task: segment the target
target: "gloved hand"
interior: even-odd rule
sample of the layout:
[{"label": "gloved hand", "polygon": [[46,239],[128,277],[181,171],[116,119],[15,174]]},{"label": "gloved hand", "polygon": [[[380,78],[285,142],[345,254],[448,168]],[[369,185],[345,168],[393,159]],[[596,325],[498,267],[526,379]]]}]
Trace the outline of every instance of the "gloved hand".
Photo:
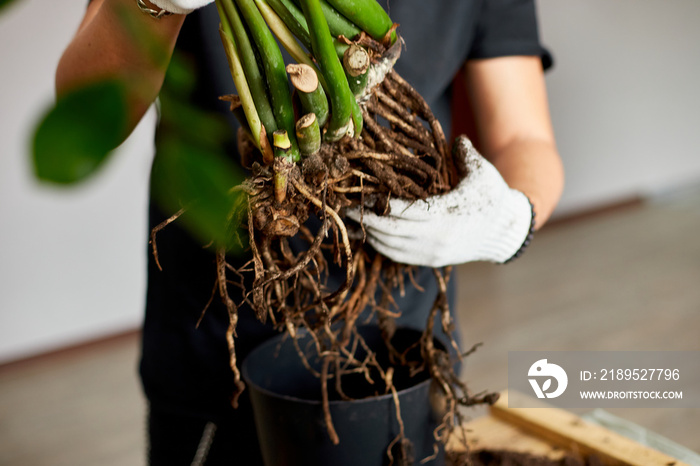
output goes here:
[{"label": "gloved hand", "polygon": [[212,3],[215,0],[148,0],[154,5],[166,11],[177,14],[188,14],[197,9]]},{"label": "gloved hand", "polygon": [[[394,261],[406,264],[439,267],[480,260],[502,263],[519,254],[530,241],[534,219],[531,203],[527,197],[519,191],[509,188],[495,167],[480,155],[466,137],[462,136],[455,141],[454,152],[456,157],[463,157],[467,170],[467,176],[450,192],[421,201],[390,200],[390,215],[379,216],[365,209],[362,220],[367,234],[367,240],[376,250]],[[360,209],[352,209],[346,214],[354,220],[360,222]]]}]

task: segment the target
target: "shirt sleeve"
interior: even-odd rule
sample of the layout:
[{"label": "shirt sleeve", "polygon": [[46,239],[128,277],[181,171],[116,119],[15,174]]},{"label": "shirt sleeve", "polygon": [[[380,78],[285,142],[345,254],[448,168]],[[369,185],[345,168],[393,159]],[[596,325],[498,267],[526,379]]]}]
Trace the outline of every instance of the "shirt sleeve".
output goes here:
[{"label": "shirt sleeve", "polygon": [[553,60],[549,51],[541,45],[540,41],[534,0],[482,0],[482,4],[473,45],[469,55],[469,59],[477,59],[519,55],[539,56],[542,60],[543,68],[547,69],[552,66]]}]

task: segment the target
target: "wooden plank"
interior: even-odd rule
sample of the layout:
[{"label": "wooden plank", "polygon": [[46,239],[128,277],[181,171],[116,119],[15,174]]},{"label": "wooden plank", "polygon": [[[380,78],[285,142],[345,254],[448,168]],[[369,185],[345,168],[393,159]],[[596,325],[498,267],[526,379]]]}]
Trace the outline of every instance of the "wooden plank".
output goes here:
[{"label": "wooden plank", "polygon": [[[469,451],[488,450],[507,450],[522,453],[526,453],[546,457],[553,460],[559,460],[565,456],[565,451],[502,420],[487,415],[468,422],[465,427]],[[466,451],[463,439],[462,432],[458,430],[450,439],[446,447],[448,451],[461,452]]]},{"label": "wooden plank", "polygon": [[607,429],[587,422],[574,414],[550,406],[541,408],[509,408],[507,399],[525,395],[503,391],[498,402],[491,407],[491,415],[538,437],[555,446],[585,455],[595,454],[606,465],[689,466],[672,457],[642,445]]}]

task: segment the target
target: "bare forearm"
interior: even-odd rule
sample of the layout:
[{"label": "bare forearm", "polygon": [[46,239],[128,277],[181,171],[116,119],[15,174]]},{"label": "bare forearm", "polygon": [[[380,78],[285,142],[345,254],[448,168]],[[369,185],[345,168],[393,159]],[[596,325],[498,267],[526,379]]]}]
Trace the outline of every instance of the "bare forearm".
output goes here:
[{"label": "bare forearm", "polygon": [[56,91],[58,96],[81,85],[108,78],[119,78],[125,83],[129,97],[130,117],[129,131],[134,128],[158,94],[178,35],[184,19],[183,15],[175,15],[157,20],[139,10],[134,0],[93,0],[78,31],[61,58],[56,71]]},{"label": "bare forearm", "polygon": [[539,57],[529,56],[515,56],[469,61],[466,67],[466,86],[474,112],[481,153],[494,164],[510,187],[524,193],[533,203],[536,215],[536,228],[541,227],[557,205],[563,189],[564,175],[562,164],[557,150],[549,113],[544,77]]},{"label": "bare forearm", "polygon": [[512,188],[521,191],[529,198],[534,207],[536,224],[535,228],[540,228],[551,215],[559,200],[562,193],[564,176],[561,161],[556,148],[552,142],[533,139],[529,140],[515,140],[488,156],[490,160],[499,171],[506,182]]}]

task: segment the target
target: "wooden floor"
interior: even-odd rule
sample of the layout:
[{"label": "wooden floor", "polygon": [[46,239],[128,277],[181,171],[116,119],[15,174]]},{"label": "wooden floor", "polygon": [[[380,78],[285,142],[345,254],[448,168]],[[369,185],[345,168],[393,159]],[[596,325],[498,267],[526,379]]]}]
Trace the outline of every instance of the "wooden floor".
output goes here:
[{"label": "wooden floor", "polygon": [[[497,390],[507,386],[507,352],[522,350],[660,350],[671,351],[700,350],[700,205],[700,190],[691,190],[637,207],[577,221],[551,225],[537,234],[529,251],[507,267],[480,263],[462,266],[459,270],[460,322],[465,345],[483,341],[485,345],[467,361],[463,376],[473,390]],[[696,451],[700,451],[700,409],[607,409],[612,413],[637,423]]]},{"label": "wooden floor", "polygon": [[[610,214],[550,226],[539,232],[529,251],[519,260],[506,266],[471,264],[459,267],[460,315],[465,344],[484,342],[484,346],[468,360],[463,374],[473,390],[499,390],[507,386],[507,352],[515,350],[700,350],[700,193],[694,191]],[[0,466],[79,465],[126,466],[144,465],[144,404],[136,374],[138,347],[137,334],[84,350],[0,368]],[[700,451],[700,410],[629,409],[609,411],[646,427],[696,451]]]}]

